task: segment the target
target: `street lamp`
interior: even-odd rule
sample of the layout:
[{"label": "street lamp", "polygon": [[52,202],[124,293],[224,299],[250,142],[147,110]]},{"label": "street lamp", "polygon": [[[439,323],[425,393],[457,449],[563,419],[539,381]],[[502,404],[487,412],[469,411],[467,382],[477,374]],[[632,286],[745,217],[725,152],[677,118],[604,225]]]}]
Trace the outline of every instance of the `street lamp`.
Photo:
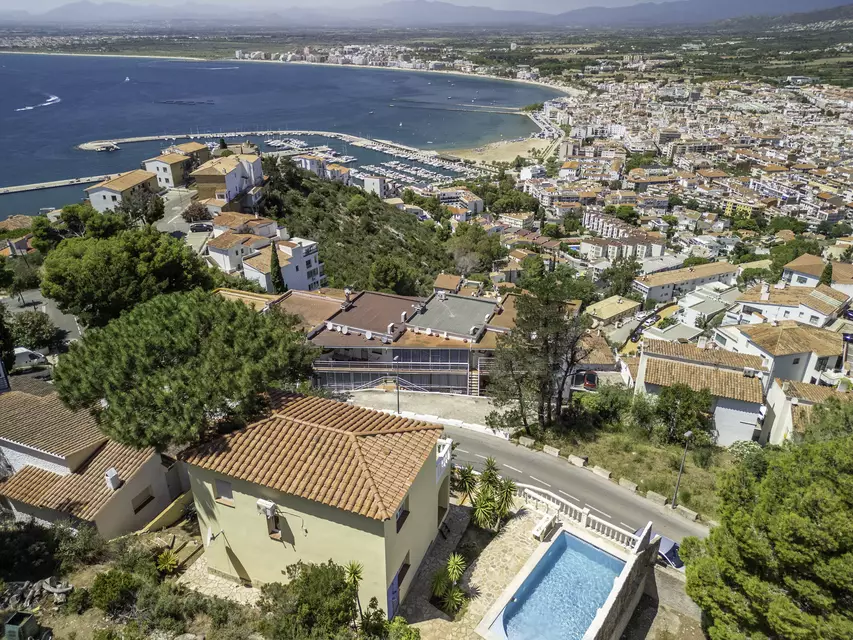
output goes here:
[{"label": "street lamp", "polygon": [[393,359],[395,370],[396,401],[397,407],[397,415],[400,415],[400,389],[399,366],[399,356],[394,356]]},{"label": "street lamp", "polygon": [[685,442],[685,446],[675,487],[671,508],[672,509],[676,508],[677,497],[681,478],[683,471],[690,438],[693,436],[693,432],[689,430],[684,433]]}]

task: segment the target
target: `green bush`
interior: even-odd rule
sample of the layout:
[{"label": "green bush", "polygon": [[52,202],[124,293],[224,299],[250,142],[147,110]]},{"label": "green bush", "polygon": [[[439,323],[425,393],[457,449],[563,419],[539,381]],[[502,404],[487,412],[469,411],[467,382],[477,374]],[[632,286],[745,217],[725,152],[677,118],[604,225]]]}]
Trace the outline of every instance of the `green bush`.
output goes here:
[{"label": "green bush", "polygon": [[115,631],[111,629],[97,629],[93,631],[92,640],[122,640],[120,635]]},{"label": "green bush", "polygon": [[103,557],[106,549],[106,542],[100,535],[95,527],[90,525],[81,525],[75,532],[68,523],[59,523],[54,526],[53,532],[57,542],[57,547],[55,555],[63,571],[68,572],[81,565],[87,565],[95,563]]},{"label": "green bush", "polygon": [[159,572],[163,574],[170,575],[176,571],[178,567],[178,558],[176,553],[170,549],[167,549],[158,555],[156,565]]},{"label": "green bush", "polygon": [[715,451],[714,447],[708,446],[702,446],[693,450],[692,455],[693,462],[699,467],[703,469],[708,469],[713,465],[716,451]]},{"label": "green bush", "polygon": [[79,615],[83,613],[91,607],[91,596],[89,591],[84,588],[75,588],[68,596],[65,606],[67,612]]},{"label": "green bush", "polygon": [[159,578],[156,563],[152,552],[141,545],[137,540],[129,538],[123,538],[115,546],[112,554],[116,568],[156,582]]},{"label": "green bush", "polygon": [[92,604],[109,615],[114,616],[122,613],[128,609],[135,603],[137,591],[141,585],[139,577],[120,569],[111,569],[103,573],[100,573],[95,579],[91,589],[91,596]]}]

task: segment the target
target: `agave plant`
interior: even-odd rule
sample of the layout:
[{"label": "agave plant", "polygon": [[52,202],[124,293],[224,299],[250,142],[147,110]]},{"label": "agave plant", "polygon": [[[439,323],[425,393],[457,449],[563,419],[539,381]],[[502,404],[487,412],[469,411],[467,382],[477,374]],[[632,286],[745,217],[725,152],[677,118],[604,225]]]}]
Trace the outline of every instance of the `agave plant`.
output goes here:
[{"label": "agave plant", "polygon": [[458,479],[458,484],[461,495],[460,505],[464,505],[466,499],[470,499],[476,490],[478,483],[478,479],[474,471],[472,466],[469,464],[459,470]]},{"label": "agave plant", "polygon": [[499,467],[496,461],[493,457],[490,457],[485,460],[483,472],[481,473],[480,480],[481,486],[486,486],[492,489],[495,489],[500,479],[498,472]]},{"label": "agave plant", "polygon": [[446,573],[451,582],[455,585],[461,578],[466,568],[466,563],[463,557],[457,553],[451,553],[447,561],[446,568]]},{"label": "agave plant", "polygon": [[443,567],[434,573],[431,585],[433,595],[441,599],[447,592],[452,585],[447,573],[446,567]]},{"label": "agave plant", "polygon": [[473,509],[472,514],[472,518],[477,527],[484,529],[491,529],[496,518],[496,512],[495,501],[489,486],[481,486],[480,490],[477,495],[472,504]]},{"label": "agave plant", "polygon": [[172,574],[177,570],[179,562],[177,554],[172,549],[167,549],[158,555],[156,565],[159,572],[167,575]]},{"label": "agave plant", "polygon": [[452,614],[457,612],[461,608],[464,603],[465,598],[465,594],[460,587],[454,585],[449,588],[442,598],[442,605],[446,611]]}]

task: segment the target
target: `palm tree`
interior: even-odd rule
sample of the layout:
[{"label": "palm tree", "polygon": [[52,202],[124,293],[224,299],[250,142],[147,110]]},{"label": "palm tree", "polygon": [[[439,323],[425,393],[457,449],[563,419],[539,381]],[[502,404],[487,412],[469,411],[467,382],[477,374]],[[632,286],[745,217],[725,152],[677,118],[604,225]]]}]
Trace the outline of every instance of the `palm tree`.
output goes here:
[{"label": "palm tree", "polygon": [[348,587],[352,590],[357,606],[360,618],[363,618],[363,614],[358,593],[359,585],[363,578],[363,565],[355,560],[346,565],[345,570],[345,581]]},{"label": "palm tree", "polygon": [[499,479],[498,471],[499,467],[496,461],[493,457],[490,457],[485,460],[483,472],[481,474],[480,481],[481,486],[486,486],[494,490],[498,485]]},{"label": "palm tree", "polygon": [[459,470],[458,479],[458,484],[461,495],[460,505],[464,505],[466,499],[469,499],[473,495],[477,488],[478,480],[472,466],[469,464]]},{"label": "palm tree", "polygon": [[514,505],[515,495],[517,491],[516,483],[511,478],[505,478],[499,481],[499,485],[496,491],[495,506],[499,520],[500,519],[506,518]]}]

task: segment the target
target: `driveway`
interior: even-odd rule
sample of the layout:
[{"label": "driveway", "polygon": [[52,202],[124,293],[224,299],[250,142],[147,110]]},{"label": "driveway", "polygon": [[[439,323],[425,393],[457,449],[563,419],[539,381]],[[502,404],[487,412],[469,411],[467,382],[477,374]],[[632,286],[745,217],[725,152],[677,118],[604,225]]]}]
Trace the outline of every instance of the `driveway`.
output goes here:
[{"label": "driveway", "polygon": [[168,190],[162,197],[164,201],[165,211],[165,217],[156,223],[156,228],[162,232],[184,240],[198,253],[202,252],[210,236],[209,232],[195,233],[190,231],[190,224],[184,221],[181,214],[191,203],[196,192],[192,190],[176,188]]},{"label": "driveway", "polygon": [[[707,537],[708,530],[704,525],[687,520],[665,507],[659,507],[613,482],[594,475],[591,471],[573,466],[565,460],[523,447],[497,437],[458,427],[445,426],[446,434],[458,444],[454,452],[455,464],[470,464],[476,469],[481,469],[486,458],[494,457],[501,467],[501,473],[517,482],[548,490],[582,507],[586,506],[597,516],[633,531],[653,520],[655,531],[679,541],[688,536]],[[455,419],[481,425],[485,424],[485,417],[492,409],[490,400],[486,398],[405,392],[401,392],[401,411]],[[351,401],[356,405],[388,411],[396,411],[396,396],[394,392],[360,391],[351,393]]]},{"label": "driveway", "polygon": [[24,291],[22,295],[26,304],[21,304],[20,298],[0,298],[0,303],[4,304],[7,310],[13,314],[28,310],[36,310],[45,312],[59,329],[65,332],[65,340],[69,341],[79,339],[81,334],[76,318],[72,315],[61,312],[57,307],[55,302],[44,297],[39,289]]}]

